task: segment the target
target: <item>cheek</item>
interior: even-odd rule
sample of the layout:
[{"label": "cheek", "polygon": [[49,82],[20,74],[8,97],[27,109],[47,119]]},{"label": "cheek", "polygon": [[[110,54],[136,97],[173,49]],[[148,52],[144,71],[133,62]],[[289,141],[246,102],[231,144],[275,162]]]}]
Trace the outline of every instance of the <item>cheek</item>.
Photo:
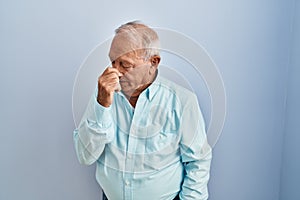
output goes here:
[{"label": "cheek", "polygon": [[130,72],[132,73],[128,73],[124,75],[124,80],[126,80],[126,82],[125,82],[127,87],[133,87],[138,84],[139,80],[138,78],[140,77],[138,76],[134,73]]},{"label": "cheek", "polygon": [[148,71],[144,69],[140,68],[136,68],[126,74],[125,75],[128,80],[134,84],[135,83],[140,84],[140,82],[142,82],[147,75],[148,73]]}]

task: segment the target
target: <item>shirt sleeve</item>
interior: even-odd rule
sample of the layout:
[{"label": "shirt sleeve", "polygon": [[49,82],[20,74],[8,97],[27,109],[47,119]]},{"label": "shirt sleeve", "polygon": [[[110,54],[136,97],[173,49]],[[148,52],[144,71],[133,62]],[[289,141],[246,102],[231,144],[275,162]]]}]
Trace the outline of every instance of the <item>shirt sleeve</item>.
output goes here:
[{"label": "shirt sleeve", "polygon": [[96,93],[92,97],[89,102],[86,110],[84,114],[78,127],[74,131],[73,138],[77,156],[80,163],[90,165],[97,161],[104,149],[106,144],[112,141],[114,137],[114,128],[112,122],[111,111],[111,107],[108,108],[104,107],[97,102]]},{"label": "shirt sleeve", "polygon": [[207,186],[209,178],[210,165],[212,156],[211,148],[208,143],[207,140],[204,121],[198,104],[196,95],[193,95],[193,98],[189,98],[188,102],[183,110],[181,130],[181,134],[182,134],[180,143],[181,157],[185,170],[185,174],[180,194],[180,199],[187,200],[204,200],[208,199],[208,191]]}]

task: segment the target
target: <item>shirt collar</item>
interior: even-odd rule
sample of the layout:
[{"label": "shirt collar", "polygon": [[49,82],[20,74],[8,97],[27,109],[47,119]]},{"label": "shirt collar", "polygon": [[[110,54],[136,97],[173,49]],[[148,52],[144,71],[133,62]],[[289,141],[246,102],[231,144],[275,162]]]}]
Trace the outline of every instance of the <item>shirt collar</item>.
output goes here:
[{"label": "shirt collar", "polygon": [[146,97],[147,97],[149,101],[151,101],[158,90],[160,86],[160,79],[161,79],[158,73],[157,73],[156,77],[152,84],[144,91],[146,93]]}]

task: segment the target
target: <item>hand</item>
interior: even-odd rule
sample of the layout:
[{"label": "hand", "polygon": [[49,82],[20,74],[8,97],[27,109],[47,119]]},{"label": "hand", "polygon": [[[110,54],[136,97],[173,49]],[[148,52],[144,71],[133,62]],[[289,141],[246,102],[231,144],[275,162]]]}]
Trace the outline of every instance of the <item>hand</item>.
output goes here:
[{"label": "hand", "polygon": [[119,78],[122,74],[116,69],[111,67],[107,67],[106,69],[98,79],[98,92],[97,99],[98,103],[105,107],[109,107],[112,104],[113,100],[113,96],[115,91],[117,92],[121,90],[121,87],[119,83]]}]

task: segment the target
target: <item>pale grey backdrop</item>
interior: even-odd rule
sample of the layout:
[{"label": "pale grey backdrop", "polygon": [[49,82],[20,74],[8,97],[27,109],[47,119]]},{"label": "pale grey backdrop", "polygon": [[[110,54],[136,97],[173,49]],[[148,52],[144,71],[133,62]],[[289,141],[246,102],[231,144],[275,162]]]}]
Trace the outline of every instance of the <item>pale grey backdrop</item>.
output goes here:
[{"label": "pale grey backdrop", "polygon": [[291,42],[288,72],[289,73],[288,80],[288,92],[286,108],[285,129],[285,135],[283,156],[281,180],[281,192],[280,196],[281,200],[295,200],[300,199],[300,189],[299,185],[300,173],[300,158],[299,154],[300,150],[299,148],[300,136],[300,72],[300,1],[298,0],[295,4],[293,13],[294,17],[293,18],[292,37],[290,38]]},{"label": "pale grey backdrop", "polygon": [[116,1],[26,0],[0,0],[0,92],[0,137],[0,200],[54,200],[100,200],[100,190],[94,178],[94,167],[81,166],[76,159],[72,138],[74,126],[72,115],[72,88],[76,73],[80,65],[91,50],[98,44],[111,36],[115,28],[128,20],[139,19],[152,26],[170,28],[181,32],[191,37],[204,46],[219,67],[227,92],[227,118],[223,132],[214,150],[209,188],[211,200],[229,199],[240,200],[295,200],[300,198],[298,183],[300,164],[298,153],[299,133],[299,62],[300,45],[299,41],[300,25],[299,19],[300,5],[299,0],[283,0],[173,1]]}]

